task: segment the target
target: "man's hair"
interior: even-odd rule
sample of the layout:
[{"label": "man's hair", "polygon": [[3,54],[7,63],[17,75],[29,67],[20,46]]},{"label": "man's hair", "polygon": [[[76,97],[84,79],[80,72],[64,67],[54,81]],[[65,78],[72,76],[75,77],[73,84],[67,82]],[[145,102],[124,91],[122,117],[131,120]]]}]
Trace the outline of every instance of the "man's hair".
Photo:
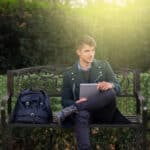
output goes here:
[{"label": "man's hair", "polygon": [[86,35],[82,36],[77,42],[76,45],[76,49],[80,48],[85,44],[90,45],[88,46],[96,47],[96,42],[94,38],[88,35]]}]

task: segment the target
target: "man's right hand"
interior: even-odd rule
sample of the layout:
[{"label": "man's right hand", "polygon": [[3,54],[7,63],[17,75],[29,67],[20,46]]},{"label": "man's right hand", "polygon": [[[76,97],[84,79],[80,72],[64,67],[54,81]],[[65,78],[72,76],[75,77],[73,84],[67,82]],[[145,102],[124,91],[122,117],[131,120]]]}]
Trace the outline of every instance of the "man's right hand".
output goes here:
[{"label": "man's right hand", "polygon": [[80,99],[76,101],[76,104],[81,103],[87,101],[87,98],[83,97],[84,98],[80,98]]}]

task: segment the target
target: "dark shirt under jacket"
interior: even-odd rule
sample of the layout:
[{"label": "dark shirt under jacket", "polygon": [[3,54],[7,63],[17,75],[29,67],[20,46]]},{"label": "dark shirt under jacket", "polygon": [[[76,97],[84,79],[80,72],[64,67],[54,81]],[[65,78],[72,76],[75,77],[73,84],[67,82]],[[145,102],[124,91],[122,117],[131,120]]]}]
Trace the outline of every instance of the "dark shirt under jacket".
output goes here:
[{"label": "dark shirt under jacket", "polygon": [[90,70],[84,71],[85,70],[80,70],[81,75],[83,83],[90,83]]}]

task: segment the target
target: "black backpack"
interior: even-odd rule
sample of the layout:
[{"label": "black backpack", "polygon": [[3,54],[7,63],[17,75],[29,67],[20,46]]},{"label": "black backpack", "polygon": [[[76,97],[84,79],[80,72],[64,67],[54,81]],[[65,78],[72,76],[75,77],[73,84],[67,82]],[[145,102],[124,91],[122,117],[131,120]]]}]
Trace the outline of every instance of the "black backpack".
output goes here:
[{"label": "black backpack", "polygon": [[28,123],[41,124],[48,123],[52,122],[52,111],[50,105],[50,99],[46,92],[45,92],[41,90],[33,90],[28,89],[24,90],[19,94],[14,110],[10,120],[11,122],[24,123]]}]

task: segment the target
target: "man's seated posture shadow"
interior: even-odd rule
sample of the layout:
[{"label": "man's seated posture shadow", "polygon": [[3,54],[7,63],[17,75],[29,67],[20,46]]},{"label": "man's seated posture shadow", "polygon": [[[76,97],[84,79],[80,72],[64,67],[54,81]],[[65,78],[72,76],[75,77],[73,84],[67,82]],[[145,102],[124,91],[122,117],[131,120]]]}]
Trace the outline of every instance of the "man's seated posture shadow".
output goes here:
[{"label": "man's seated posture shadow", "polygon": [[[109,124],[113,124],[130,123],[120,112],[116,107],[116,95],[119,95],[120,91],[120,86],[111,67],[107,61],[99,61],[94,59],[95,53],[96,44],[95,39],[89,36],[85,36],[78,41],[77,48],[76,52],[79,58],[77,62],[70,68],[64,73],[62,93],[62,104],[64,109],[54,114],[54,121],[62,125],[68,121],[73,122],[73,125],[76,137],[78,150],[92,150],[89,137],[89,123]],[[97,83],[97,90],[99,90],[99,95],[97,98],[88,100],[86,97],[80,98],[79,93],[81,83]]]}]

